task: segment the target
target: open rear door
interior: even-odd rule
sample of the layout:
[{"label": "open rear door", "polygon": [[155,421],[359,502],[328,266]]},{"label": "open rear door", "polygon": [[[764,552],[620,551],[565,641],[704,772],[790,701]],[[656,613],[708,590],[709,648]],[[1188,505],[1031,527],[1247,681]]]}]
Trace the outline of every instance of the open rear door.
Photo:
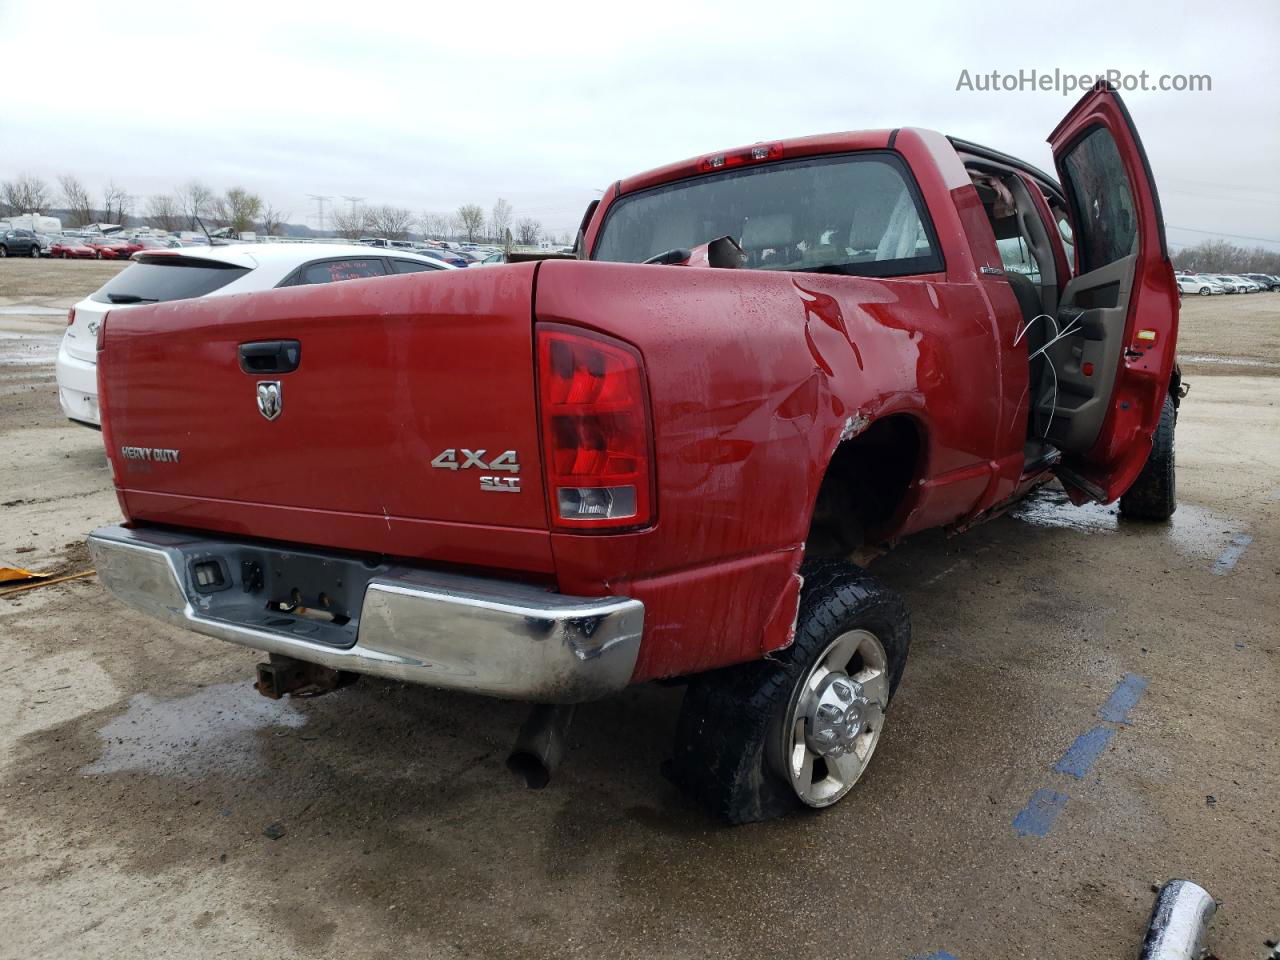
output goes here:
[{"label": "open rear door", "polygon": [[1148,160],[1128,112],[1113,86],[1101,80],[1068,114],[1048,138],[1067,198],[1074,241],[1076,274],[1065,288],[1057,317],[1060,339],[1047,351],[1054,379],[1042,393],[1041,420],[1048,420],[1048,439],[1064,453],[1057,472],[1075,499],[1110,502],[1128,490],[1145,463],[1169,385],[1175,358],[1178,306],[1176,282],[1167,251],[1162,213]]}]

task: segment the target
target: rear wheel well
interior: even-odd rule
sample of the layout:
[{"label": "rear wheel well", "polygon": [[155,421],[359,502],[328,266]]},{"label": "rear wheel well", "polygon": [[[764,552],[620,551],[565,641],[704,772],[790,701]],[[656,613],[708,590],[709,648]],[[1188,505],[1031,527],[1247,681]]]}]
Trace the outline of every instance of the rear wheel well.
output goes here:
[{"label": "rear wheel well", "polygon": [[919,427],[910,416],[894,415],[875,422],[856,437],[841,442],[830,460],[816,499],[806,543],[806,557],[847,557],[862,547],[882,539],[887,525],[897,513],[917,474],[923,445]]}]

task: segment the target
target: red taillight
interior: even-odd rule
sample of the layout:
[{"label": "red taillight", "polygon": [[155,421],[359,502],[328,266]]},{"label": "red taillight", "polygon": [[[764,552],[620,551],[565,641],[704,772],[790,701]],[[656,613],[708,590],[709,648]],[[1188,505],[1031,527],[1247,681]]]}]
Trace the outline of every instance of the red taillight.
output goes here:
[{"label": "red taillight", "polygon": [[707,172],[780,158],[783,152],[782,143],[771,144],[758,144],[737,152],[711,155],[702,159],[699,164],[699,171]]},{"label": "red taillight", "polygon": [[96,350],[101,353],[104,349],[105,337],[105,330],[108,316],[104,315],[98,322],[96,337]]},{"label": "red taillight", "polygon": [[632,346],[582,329],[541,323],[537,328],[538,382],[545,473],[553,526],[578,530],[644,526],[652,523],[652,459],[647,410],[647,397],[642,358]]},{"label": "red taillight", "polygon": [[67,319],[67,326],[69,327],[74,324],[75,318],[75,307],[69,309]]}]

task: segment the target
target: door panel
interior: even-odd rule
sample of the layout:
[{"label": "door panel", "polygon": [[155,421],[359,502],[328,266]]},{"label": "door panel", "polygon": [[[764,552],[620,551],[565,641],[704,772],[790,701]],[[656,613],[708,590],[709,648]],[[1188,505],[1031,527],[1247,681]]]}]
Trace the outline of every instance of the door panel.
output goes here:
[{"label": "door panel", "polygon": [[1068,202],[1079,272],[1065,288],[1057,319],[1060,338],[1049,350],[1041,411],[1049,421],[1047,435],[1065,454],[1059,474],[1076,497],[1112,501],[1129,487],[1146,461],[1174,363],[1178,302],[1176,284],[1166,247],[1158,195],[1142,145],[1121,98],[1110,85],[1102,81],[1077,104],[1049,138]]},{"label": "door panel", "polygon": [[1092,447],[1107,416],[1119,366],[1136,257],[1129,255],[1071,280],[1064,291],[1063,305],[1057,313],[1058,331],[1076,330],[1046,350],[1046,389],[1039,394],[1037,423],[1047,425],[1047,438],[1062,451],[1087,451]]}]

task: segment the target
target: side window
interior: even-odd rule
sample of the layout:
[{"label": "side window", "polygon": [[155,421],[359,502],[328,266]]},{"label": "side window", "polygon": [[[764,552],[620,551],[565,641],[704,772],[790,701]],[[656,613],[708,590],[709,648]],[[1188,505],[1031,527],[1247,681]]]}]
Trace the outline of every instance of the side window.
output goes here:
[{"label": "side window", "polygon": [[303,268],[299,283],[304,284],[319,284],[382,276],[386,275],[386,270],[381,259],[356,259],[322,261],[309,264]]},{"label": "side window", "polygon": [[1126,171],[1110,131],[1098,126],[1088,133],[1068,151],[1063,160],[1068,189],[1074,201],[1078,248],[1082,274],[1092,271],[1136,253],[1138,237],[1137,215]]},{"label": "side window", "polygon": [[442,268],[424,262],[398,259],[394,259],[391,261],[394,273],[399,274],[403,274],[434,271]]},{"label": "side window", "polygon": [[1075,242],[1069,218],[1065,211],[1055,204],[1051,208],[1060,238],[1063,244],[1069,265],[1074,269],[1075,261]]},{"label": "side window", "polygon": [[1022,237],[997,239],[997,246],[1001,259],[1003,268],[1008,272],[1013,272],[1025,275],[1035,283],[1040,284],[1042,279],[1039,265],[1030,247]]}]

